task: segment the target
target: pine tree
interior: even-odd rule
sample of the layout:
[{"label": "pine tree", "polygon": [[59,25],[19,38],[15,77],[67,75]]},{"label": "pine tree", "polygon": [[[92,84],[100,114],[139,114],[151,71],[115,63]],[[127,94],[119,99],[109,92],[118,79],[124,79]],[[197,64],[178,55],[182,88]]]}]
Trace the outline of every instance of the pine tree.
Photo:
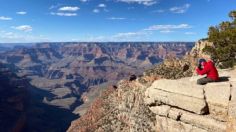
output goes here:
[{"label": "pine tree", "polygon": [[220,68],[227,68],[232,67],[235,65],[236,59],[236,11],[231,11],[228,16],[232,18],[232,21],[225,21],[221,23],[217,26],[213,26],[209,28],[208,35],[208,41],[213,42],[214,47],[207,47],[203,50],[206,52],[211,55],[214,61],[218,63]]}]

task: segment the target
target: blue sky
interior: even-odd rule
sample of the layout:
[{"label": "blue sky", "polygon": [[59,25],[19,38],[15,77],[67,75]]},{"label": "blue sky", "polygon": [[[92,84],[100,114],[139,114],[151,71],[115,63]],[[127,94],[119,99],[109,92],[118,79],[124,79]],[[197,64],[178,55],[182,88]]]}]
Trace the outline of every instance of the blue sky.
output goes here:
[{"label": "blue sky", "polygon": [[207,36],[208,27],[212,25],[216,25],[222,21],[230,20],[228,13],[232,10],[236,9],[236,0],[0,0],[0,43],[25,42],[36,42],[75,41],[196,41]]}]

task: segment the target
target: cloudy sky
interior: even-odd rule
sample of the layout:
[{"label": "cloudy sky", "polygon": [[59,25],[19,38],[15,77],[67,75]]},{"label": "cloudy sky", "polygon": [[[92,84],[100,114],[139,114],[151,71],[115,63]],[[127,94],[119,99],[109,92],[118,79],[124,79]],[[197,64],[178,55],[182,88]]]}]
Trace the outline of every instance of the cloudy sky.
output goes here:
[{"label": "cloudy sky", "polygon": [[25,42],[43,42],[48,41],[52,42],[59,41],[195,41],[202,38],[207,37],[208,26],[219,24],[219,22],[229,20],[228,15],[229,11],[236,9],[236,0],[0,0],[0,43]]}]

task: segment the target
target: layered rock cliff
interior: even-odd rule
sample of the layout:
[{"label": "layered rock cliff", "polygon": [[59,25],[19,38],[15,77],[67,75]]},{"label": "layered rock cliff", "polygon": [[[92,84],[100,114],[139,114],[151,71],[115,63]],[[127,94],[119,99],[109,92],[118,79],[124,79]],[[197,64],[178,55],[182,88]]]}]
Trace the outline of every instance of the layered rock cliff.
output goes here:
[{"label": "layered rock cliff", "polygon": [[92,131],[117,131],[115,132],[124,131],[155,131],[155,114],[150,111],[148,107],[144,104],[143,95],[145,90],[145,86],[140,83],[136,81],[131,82],[124,80],[119,83],[117,87],[112,87],[105,92],[101,97],[96,100],[84,116],[83,116],[78,120],[74,121],[68,130],[70,132],[74,132],[79,131],[83,132]]},{"label": "layered rock cliff", "polygon": [[14,67],[0,63],[0,94],[1,92],[0,101],[0,131],[6,131],[4,132],[11,131],[18,132],[23,130],[26,126],[26,114],[28,103],[29,96],[26,87],[24,87],[27,81],[23,79],[19,78],[14,74],[12,70],[7,67],[12,67],[13,70],[15,68]]},{"label": "layered rock cliff", "polygon": [[[47,94],[42,95],[44,98],[43,102],[47,104],[67,109],[81,115],[84,113],[90,104],[104,88],[105,90],[107,85],[114,84],[121,79],[132,74],[142,73],[145,69],[161,62],[166,56],[171,55],[176,57],[180,57],[190,50],[193,44],[194,43],[180,42],[174,42],[152,43],[147,42],[141,43],[136,42],[112,43],[80,42],[82,43],[40,43],[30,47],[15,48],[0,54],[0,62],[2,62],[16,65],[19,70],[15,73],[19,76],[28,78],[34,87],[47,92]],[[77,107],[83,103],[83,106]],[[46,96],[51,95],[53,96]]]},{"label": "layered rock cliff", "polygon": [[[103,95],[95,101],[86,114],[79,119],[72,122],[68,132],[81,131],[81,132],[94,131],[147,131],[170,132],[232,132],[236,131],[236,82],[236,70],[232,69],[226,70],[218,70],[222,81],[201,86],[196,84],[196,80],[201,76],[194,76],[193,71],[196,64],[196,57],[192,52],[181,59],[170,59],[165,61],[164,63],[144,72],[143,76],[138,77],[136,80],[123,80],[109,90]],[[200,55],[202,50],[195,50],[195,54]],[[197,42],[195,48],[201,46],[202,43]]]},{"label": "layered rock cliff", "polygon": [[[91,103],[95,99],[110,85],[114,84],[122,78],[126,78],[130,75],[136,73],[142,73],[146,68],[162,62],[165,57],[169,55],[177,57],[181,57],[191,48],[193,43],[181,42],[175,42],[151,43],[147,42],[141,43],[132,42],[126,43],[92,43],[42,43],[27,47],[21,46],[0,52],[0,62],[7,64],[7,68],[11,69],[13,76],[4,73],[4,68],[0,67],[1,80],[0,87],[0,117],[0,128],[7,131],[14,128],[17,130],[24,128],[23,132],[40,131],[65,131],[73,120],[84,114]],[[21,117],[19,121],[20,124],[15,126],[19,115]],[[28,103],[26,108],[24,104],[25,100]],[[101,104],[108,104],[108,100]],[[17,111],[18,108],[23,111]],[[101,101],[97,101],[96,105]],[[112,99],[113,97],[108,98]]]},{"label": "layered rock cliff", "polygon": [[[151,87],[147,88],[145,95],[145,102],[150,110],[155,113],[156,119],[156,126],[157,130],[165,132],[180,132],[178,131],[188,132],[192,131],[201,132],[213,131],[217,132],[236,131],[235,126],[236,126],[235,122],[236,116],[236,111],[235,106],[236,100],[236,86],[235,82],[236,76],[236,70],[232,70],[228,71],[220,71],[221,78],[221,82],[210,83],[206,85],[196,85],[196,80],[192,78],[184,78],[176,80],[168,80],[164,79],[158,80],[153,83]],[[226,79],[229,77],[229,80]]]},{"label": "layered rock cliff", "polygon": [[[236,115],[236,70],[230,70],[228,71],[220,71],[222,82],[210,83],[203,86],[196,84],[196,78],[188,77],[175,80],[152,78],[143,76],[135,81],[129,81],[123,80],[119,82],[117,88],[112,88],[95,101],[87,113],[79,119],[73,122],[68,130],[69,132],[80,131],[84,132],[89,131],[150,131],[173,132],[213,132],[211,131],[220,132],[232,132],[236,131],[236,123],[235,125]],[[145,84],[143,80],[147,80]]]},{"label": "layered rock cliff", "polygon": [[191,55],[195,57],[200,57],[204,54],[207,54],[203,52],[205,51],[203,49],[208,46],[213,47],[213,43],[206,40],[200,40],[196,42],[195,45],[190,52]]},{"label": "layered rock cliff", "polygon": [[29,83],[29,79],[22,77],[20,77],[15,74],[19,69],[11,64],[6,64],[0,63],[0,132],[30,132],[35,131],[33,132],[54,131],[65,131],[67,128],[70,122],[78,117],[67,110],[56,107],[43,103],[43,95],[48,93],[42,90],[38,90]]}]

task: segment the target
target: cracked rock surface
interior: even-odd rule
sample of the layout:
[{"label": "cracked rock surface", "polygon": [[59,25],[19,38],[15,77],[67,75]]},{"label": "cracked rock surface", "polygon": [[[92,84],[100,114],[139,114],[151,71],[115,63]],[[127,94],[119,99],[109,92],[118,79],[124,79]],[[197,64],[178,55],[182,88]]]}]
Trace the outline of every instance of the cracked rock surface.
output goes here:
[{"label": "cracked rock surface", "polygon": [[147,104],[149,108],[156,116],[156,120],[157,130],[163,132],[206,132],[210,131],[219,132],[236,132],[236,79],[236,70],[224,70],[219,71],[221,76],[225,77],[229,77],[229,81],[224,81],[212,83],[205,85],[196,85],[196,79],[190,78],[184,78],[176,80],[171,80],[163,79],[154,81],[150,87],[146,89],[144,102]]}]

